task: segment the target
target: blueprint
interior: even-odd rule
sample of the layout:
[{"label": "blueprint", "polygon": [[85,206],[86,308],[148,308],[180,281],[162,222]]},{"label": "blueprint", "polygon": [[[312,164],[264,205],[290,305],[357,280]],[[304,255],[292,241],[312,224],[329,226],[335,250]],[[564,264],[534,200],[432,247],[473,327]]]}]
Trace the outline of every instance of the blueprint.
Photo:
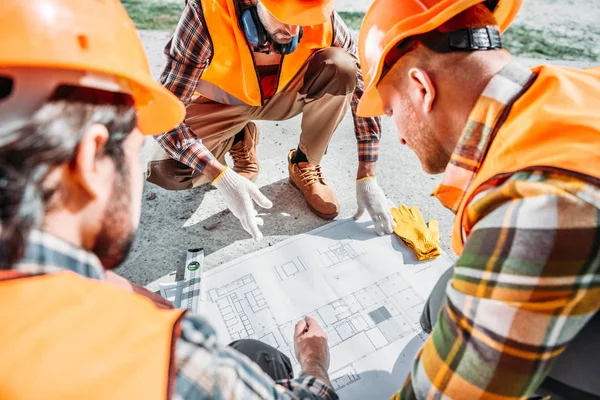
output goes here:
[{"label": "blueprint", "polygon": [[239,339],[248,338],[261,340],[280,350],[291,359],[296,375],[301,371],[294,355],[293,334],[295,324],[305,316],[312,316],[328,334],[331,358],[330,377],[341,399],[388,398],[401,387],[410,370],[413,358],[427,337],[421,332],[419,320],[425,300],[440,276],[452,265],[444,254],[435,260],[420,263],[395,235],[377,237],[367,221],[342,220],[325,226],[311,232],[293,237],[276,245],[225,264],[202,274],[200,313],[211,322],[223,344]]}]

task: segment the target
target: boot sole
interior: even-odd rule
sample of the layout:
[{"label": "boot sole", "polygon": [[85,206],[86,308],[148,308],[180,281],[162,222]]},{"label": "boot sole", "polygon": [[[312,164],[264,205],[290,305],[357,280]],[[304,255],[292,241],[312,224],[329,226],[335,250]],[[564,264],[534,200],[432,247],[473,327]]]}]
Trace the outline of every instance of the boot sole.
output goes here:
[{"label": "boot sole", "polygon": [[[339,212],[336,212],[332,214],[324,214],[318,211],[311,206],[309,202],[305,199],[305,202],[310,210],[315,214],[320,217],[326,220],[332,220],[336,218],[339,214]],[[304,195],[302,191],[296,184],[291,177],[289,180],[290,184],[294,187]]]}]

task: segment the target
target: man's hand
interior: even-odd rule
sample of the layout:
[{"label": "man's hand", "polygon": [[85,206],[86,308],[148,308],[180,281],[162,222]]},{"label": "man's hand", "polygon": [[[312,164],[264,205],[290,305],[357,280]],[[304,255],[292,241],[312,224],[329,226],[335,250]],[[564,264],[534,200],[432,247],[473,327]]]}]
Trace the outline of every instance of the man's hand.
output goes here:
[{"label": "man's hand", "polygon": [[302,369],[302,375],[307,376],[313,376],[332,387],[327,371],[328,371],[330,361],[328,343],[326,334],[314,319],[310,317],[304,317],[306,318],[298,322],[295,327],[294,345],[296,357]]},{"label": "man's hand", "polygon": [[166,299],[159,295],[151,291],[140,285],[132,283],[131,284],[134,292],[146,297],[154,303],[158,308],[165,309],[173,309],[174,307],[172,303]]},{"label": "man's hand", "polygon": [[374,223],[376,233],[380,236],[387,234],[391,234],[396,226],[391,212],[391,208],[383,191],[379,186],[374,175],[369,177],[359,178],[356,183],[356,191],[358,207],[356,214],[354,215],[354,219],[358,219],[364,214],[365,210],[369,213]]},{"label": "man's hand", "polygon": [[135,284],[115,273],[113,271],[107,270],[105,273],[105,282],[116,285],[128,291],[137,293],[142,295],[146,297],[152,301],[158,308],[167,309],[174,309],[173,305],[167,300],[142,286]]},{"label": "man's hand", "polygon": [[224,196],[227,206],[231,211],[240,221],[244,230],[252,235],[256,241],[262,240],[263,236],[258,227],[263,225],[263,220],[257,216],[257,212],[254,207],[253,202],[263,208],[268,209],[272,207],[272,203],[261,193],[256,185],[247,179],[239,175],[232,170],[228,168],[220,173],[212,183]]},{"label": "man's hand", "polygon": [[203,173],[211,182],[215,180],[218,176],[228,168],[227,166],[222,164],[216,160],[214,159],[213,159],[206,165],[202,171],[202,175]]},{"label": "man's hand", "polygon": [[361,161],[359,164],[357,174],[357,180],[364,178],[376,176],[376,163],[374,162],[370,162]]}]

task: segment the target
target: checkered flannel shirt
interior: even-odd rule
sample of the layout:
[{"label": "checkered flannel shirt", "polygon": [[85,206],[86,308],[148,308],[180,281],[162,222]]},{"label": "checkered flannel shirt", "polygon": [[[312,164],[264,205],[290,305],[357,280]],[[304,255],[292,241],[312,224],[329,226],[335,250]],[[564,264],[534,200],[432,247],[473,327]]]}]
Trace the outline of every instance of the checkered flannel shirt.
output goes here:
[{"label": "checkered flannel shirt", "polygon": [[[474,198],[469,207],[469,218],[476,222],[468,237],[462,254],[455,265],[453,278],[447,289],[445,305],[431,334],[415,360],[411,373],[400,392],[394,398],[406,399],[445,398],[476,399],[516,399],[532,395],[547,375],[556,359],[600,306],[600,187],[564,174],[539,171],[527,171],[493,182]],[[483,158],[483,152],[491,138],[493,124],[484,126],[470,118],[445,174],[444,184],[461,188],[461,179],[478,170]],[[498,104],[509,104],[519,93],[528,79],[535,79],[531,72],[513,64],[494,77],[477,102],[471,114],[478,117],[477,121],[497,121],[504,108]]]},{"label": "checkered flannel shirt", "polygon": [[[313,399],[334,400],[339,399],[332,389],[314,377],[306,376],[276,383],[269,377],[254,363],[233,349],[219,345],[213,328],[200,317],[186,315],[181,324],[181,335],[176,344],[175,355],[177,370],[173,399],[246,399],[250,400],[277,399],[288,400]],[[12,269],[17,272],[34,275],[55,273],[67,270],[91,279],[104,280],[104,270],[96,256],[80,248],[65,242],[47,233],[36,231],[30,235],[24,256]]]},{"label": "checkered flannel shirt", "polygon": [[[160,82],[186,104],[190,102],[203,72],[208,67],[213,53],[213,49],[208,30],[204,22],[203,12],[199,0],[188,0],[174,35],[165,47],[166,65],[160,77]],[[175,129],[157,137],[157,140],[170,157],[197,170],[201,171],[207,163],[215,158],[210,152],[194,134],[184,122]],[[364,86],[362,74],[359,68],[358,81],[351,103],[358,149],[358,161],[377,161],[381,131],[380,118],[362,118],[357,116],[356,112],[359,101],[362,96]],[[333,45],[347,50],[358,59],[356,43],[344,22],[338,14],[334,12],[334,38]],[[251,1],[245,0],[239,0],[245,5],[249,5]]]}]

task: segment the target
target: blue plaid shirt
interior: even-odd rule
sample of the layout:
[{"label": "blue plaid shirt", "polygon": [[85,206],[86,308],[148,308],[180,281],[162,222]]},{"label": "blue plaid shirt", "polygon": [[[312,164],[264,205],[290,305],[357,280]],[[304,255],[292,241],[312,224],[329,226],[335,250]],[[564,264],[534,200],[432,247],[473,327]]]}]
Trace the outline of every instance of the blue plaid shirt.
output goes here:
[{"label": "blue plaid shirt", "polygon": [[[313,377],[305,376],[291,380],[275,382],[261,370],[258,366],[243,355],[231,348],[222,346],[218,342],[214,329],[201,317],[186,315],[181,324],[181,334],[177,342],[175,352],[175,363],[177,370],[173,399],[248,399],[252,400],[265,399],[337,399],[335,392],[325,384]],[[47,233],[36,231],[30,235],[24,256],[13,269],[19,272],[33,275],[54,273],[69,270],[90,279],[103,280],[105,275],[103,267],[95,255],[61,240]]]}]

